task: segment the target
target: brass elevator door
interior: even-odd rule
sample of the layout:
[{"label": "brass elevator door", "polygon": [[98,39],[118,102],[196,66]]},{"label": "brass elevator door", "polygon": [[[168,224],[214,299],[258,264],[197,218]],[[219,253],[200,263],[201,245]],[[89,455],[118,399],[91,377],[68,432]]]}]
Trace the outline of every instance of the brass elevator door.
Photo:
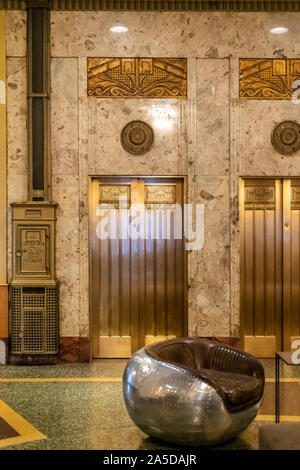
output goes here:
[{"label": "brass elevator door", "polygon": [[[181,179],[157,178],[127,178],[105,178],[93,179],[91,197],[90,237],[91,257],[91,311],[93,350],[93,358],[128,358],[135,351],[146,344],[165,339],[184,335],[186,331],[185,320],[184,281],[184,252],[183,235],[179,238],[174,229],[175,213],[172,207],[175,203],[183,207],[183,185]],[[170,233],[166,235],[162,232],[166,226],[163,221],[170,220]],[[138,209],[136,213],[128,211],[134,206]],[[105,228],[109,236],[101,235]],[[182,228],[182,216],[179,222]]]},{"label": "brass elevator door", "polygon": [[285,179],[249,179],[242,180],[240,185],[241,231],[241,310],[242,330],[245,350],[261,357],[274,357],[276,350],[291,350],[291,342],[300,337],[300,185],[300,181]]}]

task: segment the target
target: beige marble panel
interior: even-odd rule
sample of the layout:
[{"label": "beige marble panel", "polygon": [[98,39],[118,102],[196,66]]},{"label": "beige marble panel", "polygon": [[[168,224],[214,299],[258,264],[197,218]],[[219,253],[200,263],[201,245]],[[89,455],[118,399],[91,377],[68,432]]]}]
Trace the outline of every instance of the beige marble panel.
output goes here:
[{"label": "beige marble panel", "polygon": [[7,199],[8,203],[7,210],[7,221],[8,219],[7,228],[7,262],[8,282],[10,282],[12,278],[12,210],[10,204],[13,202],[23,202],[27,200],[27,189],[28,191],[27,175],[23,174],[19,175],[8,172],[7,187]]},{"label": "beige marble panel", "polygon": [[52,92],[51,107],[52,159],[53,201],[58,203],[57,216],[57,248],[56,252],[57,258],[56,269],[60,292],[60,335],[65,336],[78,336],[80,332],[79,320],[80,312],[80,302],[79,287],[80,277],[79,262],[80,258],[79,233],[79,196],[78,191],[79,187],[78,178],[78,141],[79,137],[78,124],[78,60],[74,58],[56,58],[51,60],[51,88]]},{"label": "beige marble panel", "polygon": [[240,125],[244,132],[239,131],[239,146],[240,170],[242,174],[250,176],[261,176],[265,175],[276,176],[300,175],[300,150],[291,156],[282,155],[273,148],[271,141],[271,134],[274,127],[279,123],[285,120],[294,120],[299,121],[300,105],[293,104],[291,101],[247,101],[242,103],[239,115]]},{"label": "beige marble panel", "polygon": [[74,175],[78,174],[78,60],[75,58],[53,58],[51,64],[51,120],[52,148],[52,169],[53,175],[59,174],[70,175]]},{"label": "beige marble panel", "polygon": [[27,154],[27,109],[26,74],[26,58],[8,58],[7,61],[7,135],[8,155],[8,170],[10,175],[16,175],[27,174],[28,169]]},{"label": "beige marble panel", "polygon": [[79,83],[79,87],[78,94],[79,98],[86,98],[87,96],[87,58],[85,57],[79,57],[78,59],[78,63]]},{"label": "beige marble panel", "polygon": [[8,280],[11,281],[12,271],[12,247],[11,210],[10,203],[15,202],[23,202],[27,200],[28,178],[27,143],[27,109],[26,86],[26,62],[25,58],[8,58],[7,61],[7,189],[8,211]]},{"label": "beige marble panel", "polygon": [[202,249],[189,254],[189,261],[194,267],[189,276],[189,282],[190,288],[188,293],[189,315],[189,326],[191,334],[222,336],[222,330],[225,336],[229,335],[230,325],[230,241],[229,204],[229,176],[197,176],[195,179],[194,202],[204,204],[204,244]]},{"label": "beige marble panel", "polygon": [[221,175],[228,174],[229,170],[229,68],[229,63],[228,59],[197,59],[197,99],[196,112],[197,134],[197,154],[196,173],[199,175]]},{"label": "beige marble panel", "polygon": [[87,130],[88,126],[87,117],[87,108],[88,102],[86,98],[80,98],[79,103],[79,177],[79,218],[80,240],[80,256],[79,260],[80,264],[80,281],[79,285],[80,293],[80,316],[79,320],[80,332],[80,336],[89,337],[89,254],[88,250],[89,246],[88,237],[89,233],[88,229],[89,225],[89,205],[88,197],[89,183],[87,175],[88,175],[88,137]]},{"label": "beige marble panel", "polygon": [[221,177],[219,176],[197,176],[195,180],[195,197],[194,202],[197,203],[204,204],[204,219],[205,229],[204,248],[209,249],[211,245],[215,250],[215,243],[217,243],[223,247],[229,246],[229,180],[228,176]]},{"label": "beige marble panel", "polygon": [[[181,104],[176,100],[125,100],[121,99],[115,100],[111,99],[107,100],[89,99],[88,133],[89,161],[90,172],[95,175],[110,174],[128,175],[132,174],[157,175],[175,175],[181,173],[181,162],[183,158],[184,142],[180,133],[181,119]],[[126,124],[134,120],[142,120],[149,124],[154,129],[154,143],[151,149],[146,154],[137,156],[126,152],[122,146],[120,138],[122,130]]]},{"label": "beige marble panel", "polygon": [[198,253],[196,257],[196,270],[195,276],[198,282],[210,284],[229,282],[230,280],[230,245],[223,246],[213,241],[208,245],[206,244]]},{"label": "beige marble panel", "polygon": [[231,336],[239,336],[240,314],[240,303],[239,299],[240,291],[240,244],[239,209],[239,133],[243,132],[241,128],[240,111],[239,101],[236,97],[237,89],[236,71],[237,61],[233,60],[230,65],[231,79],[231,98],[230,121],[231,125],[230,156],[230,172],[229,176],[230,196],[230,284],[231,288],[230,307],[230,332]]},{"label": "beige marble panel", "polygon": [[231,100],[236,99],[239,101],[239,59],[230,58],[229,60],[230,66],[230,77],[229,82],[230,80],[230,86],[229,88]]},{"label": "beige marble panel", "polygon": [[195,336],[230,336],[230,287],[228,283],[220,284],[215,283],[211,284],[202,284],[198,282],[189,290],[195,293],[190,295],[189,304],[189,334]]},{"label": "beige marble panel", "polygon": [[[299,55],[299,39],[298,28],[300,13],[265,13],[185,12],[164,13],[158,12],[131,12],[71,11],[51,11],[51,18],[52,30],[51,35],[52,55],[57,57],[70,56],[101,57],[138,56],[193,57],[209,58],[240,57],[271,57],[282,54],[292,57]],[[271,34],[270,29],[279,24],[289,28],[289,32],[280,36]],[[127,33],[118,34],[111,32],[110,28],[117,25],[125,25],[128,29]]]},{"label": "beige marble panel", "polygon": [[10,57],[26,57],[26,16],[27,12],[24,10],[6,10],[6,55]]},{"label": "beige marble panel", "polygon": [[53,202],[58,203],[57,214],[56,258],[56,268],[59,285],[60,294],[59,298],[60,318],[60,336],[79,336],[79,222],[78,199],[78,176],[66,175],[57,175],[53,177]]}]

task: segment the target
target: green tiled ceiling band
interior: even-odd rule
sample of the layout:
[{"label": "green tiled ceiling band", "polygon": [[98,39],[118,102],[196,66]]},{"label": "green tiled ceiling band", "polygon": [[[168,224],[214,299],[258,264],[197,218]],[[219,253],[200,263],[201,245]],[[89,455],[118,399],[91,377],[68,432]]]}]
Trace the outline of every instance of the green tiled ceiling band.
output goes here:
[{"label": "green tiled ceiling band", "polygon": [[[300,12],[300,0],[256,0],[183,0],[50,0],[50,5],[53,10],[105,10],[110,11],[114,10],[119,11],[249,11],[253,12],[270,11],[281,11]],[[0,0],[0,9],[25,9],[27,5],[27,0]]]}]

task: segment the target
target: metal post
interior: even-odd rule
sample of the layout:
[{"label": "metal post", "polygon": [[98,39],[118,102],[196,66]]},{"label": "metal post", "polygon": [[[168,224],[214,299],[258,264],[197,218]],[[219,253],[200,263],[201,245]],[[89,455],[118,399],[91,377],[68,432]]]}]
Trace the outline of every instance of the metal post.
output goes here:
[{"label": "metal post", "polygon": [[280,422],[280,372],[280,359],[279,355],[275,352],[275,422],[278,423]]},{"label": "metal post", "polygon": [[49,149],[50,145],[50,47],[50,2],[47,0],[27,0],[28,22],[27,32],[28,82],[28,143],[29,165],[30,172],[29,181],[29,200],[36,201],[50,201],[50,153]]}]

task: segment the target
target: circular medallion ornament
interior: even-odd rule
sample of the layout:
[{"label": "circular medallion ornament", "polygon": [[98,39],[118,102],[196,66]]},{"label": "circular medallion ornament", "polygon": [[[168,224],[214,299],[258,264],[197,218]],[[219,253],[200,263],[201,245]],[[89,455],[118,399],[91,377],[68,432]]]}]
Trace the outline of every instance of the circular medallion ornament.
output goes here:
[{"label": "circular medallion ornament", "polygon": [[150,150],[154,140],[154,134],[152,128],[146,123],[142,121],[132,121],[125,126],[122,131],[121,136],[121,142],[123,146],[126,151],[135,155],[140,155],[145,153]]},{"label": "circular medallion ornament", "polygon": [[296,152],[300,149],[300,126],[297,122],[291,121],[284,121],[275,127],[272,133],[272,143],[275,149],[279,152],[283,154],[292,154]]}]

